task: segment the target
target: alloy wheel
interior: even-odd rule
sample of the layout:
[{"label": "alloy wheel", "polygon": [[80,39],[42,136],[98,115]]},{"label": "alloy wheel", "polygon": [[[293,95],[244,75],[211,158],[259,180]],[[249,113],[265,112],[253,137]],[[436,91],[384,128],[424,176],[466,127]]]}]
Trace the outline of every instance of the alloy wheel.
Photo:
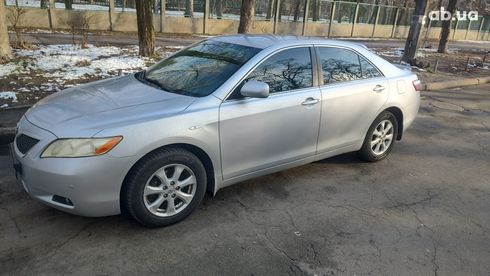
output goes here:
[{"label": "alloy wheel", "polygon": [[197,181],[194,172],[187,166],[180,164],[170,164],[159,169],[150,177],[145,185],[143,193],[145,207],[153,214],[160,217],[167,217],[175,215],[184,210],[190,203],[194,197],[196,190]]},{"label": "alloy wheel", "polygon": [[389,148],[393,140],[394,128],[392,123],[388,120],[382,120],[376,127],[373,132],[370,143],[371,149],[375,155],[381,155],[385,153]]}]

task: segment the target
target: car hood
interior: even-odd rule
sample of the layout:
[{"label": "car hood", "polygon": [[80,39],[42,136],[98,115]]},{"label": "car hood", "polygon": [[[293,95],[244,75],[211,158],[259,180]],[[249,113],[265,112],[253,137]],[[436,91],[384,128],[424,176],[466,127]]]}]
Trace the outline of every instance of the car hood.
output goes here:
[{"label": "car hood", "polygon": [[95,82],[67,89],[49,96],[40,101],[26,112],[26,119],[37,126],[50,131],[59,137],[70,135],[92,135],[99,131],[112,125],[144,120],[148,118],[159,118],[184,111],[196,98],[166,92],[144,84],[139,81],[132,75]]}]

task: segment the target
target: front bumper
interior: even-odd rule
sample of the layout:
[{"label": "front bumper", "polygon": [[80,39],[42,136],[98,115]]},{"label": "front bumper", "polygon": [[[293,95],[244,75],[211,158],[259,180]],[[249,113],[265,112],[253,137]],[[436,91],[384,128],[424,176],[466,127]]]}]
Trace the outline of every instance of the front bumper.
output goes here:
[{"label": "front bumper", "polygon": [[28,194],[34,198],[48,205],[63,211],[74,214],[93,217],[115,215],[120,213],[119,199],[121,186],[125,176],[133,163],[129,158],[116,158],[108,154],[100,156],[79,158],[40,158],[42,151],[57,137],[53,134],[32,124],[23,118],[19,125],[18,134],[22,133],[41,140],[24,155],[14,144],[11,148],[14,161],[18,161],[16,172],[19,180],[23,185]]}]

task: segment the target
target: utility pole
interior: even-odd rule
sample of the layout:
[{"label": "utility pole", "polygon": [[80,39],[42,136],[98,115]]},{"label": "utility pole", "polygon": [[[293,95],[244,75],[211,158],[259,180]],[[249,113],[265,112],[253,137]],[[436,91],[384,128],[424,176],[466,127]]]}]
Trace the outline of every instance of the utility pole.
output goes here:
[{"label": "utility pole", "polygon": [[411,19],[411,23],[408,35],[405,46],[404,54],[402,58],[403,62],[412,63],[415,58],[416,53],[418,49],[420,35],[424,19],[425,12],[426,8],[426,4],[427,0],[416,0],[415,9]]}]

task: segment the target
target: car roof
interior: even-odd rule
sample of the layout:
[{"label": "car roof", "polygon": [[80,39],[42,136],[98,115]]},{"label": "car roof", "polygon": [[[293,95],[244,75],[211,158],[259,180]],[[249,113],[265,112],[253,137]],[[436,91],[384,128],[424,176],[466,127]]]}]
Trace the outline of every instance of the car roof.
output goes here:
[{"label": "car roof", "polygon": [[365,48],[365,46],[361,44],[338,40],[332,39],[324,39],[316,37],[292,36],[266,35],[259,35],[241,34],[237,35],[231,35],[217,36],[208,40],[217,41],[241,45],[248,46],[256,48],[264,49],[273,46],[279,47],[301,45],[312,45],[310,44],[320,45],[318,44],[356,48],[361,47]]}]

